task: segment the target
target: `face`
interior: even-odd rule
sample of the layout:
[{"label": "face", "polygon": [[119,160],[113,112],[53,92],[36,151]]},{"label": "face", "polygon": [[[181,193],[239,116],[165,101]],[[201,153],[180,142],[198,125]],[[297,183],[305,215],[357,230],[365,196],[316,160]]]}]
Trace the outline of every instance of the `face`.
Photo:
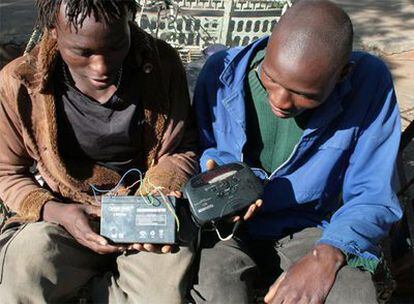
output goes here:
[{"label": "face", "polygon": [[269,96],[268,100],[272,111],[277,117],[284,118],[294,117],[306,110],[315,108],[321,105],[327,98],[334,88],[336,83],[340,80],[341,70],[337,71],[333,69],[328,63],[322,60],[322,56],[310,56],[310,54],[299,54],[292,55],[292,52],[287,51],[273,36],[268,45],[265,58],[261,66],[260,74],[260,78]]},{"label": "face", "polygon": [[67,24],[64,5],[62,4],[58,15],[56,27],[52,29],[52,34],[57,40],[58,48],[63,59],[68,67],[75,84],[81,91],[85,93],[107,89],[117,81],[120,69],[124,60],[128,53],[130,46],[130,30],[128,24],[128,18],[126,12],[120,20],[111,21],[109,24],[104,21],[97,22],[93,16],[87,17],[84,21],[82,27],[78,27],[78,31]]}]

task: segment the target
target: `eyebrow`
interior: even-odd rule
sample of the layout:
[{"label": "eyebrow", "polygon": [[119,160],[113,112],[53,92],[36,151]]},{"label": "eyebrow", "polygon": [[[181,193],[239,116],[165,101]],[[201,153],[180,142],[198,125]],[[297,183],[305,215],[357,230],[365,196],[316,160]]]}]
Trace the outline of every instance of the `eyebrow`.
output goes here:
[{"label": "eyebrow", "polygon": [[306,92],[302,92],[287,88],[272,78],[263,66],[262,64],[261,68],[266,76],[271,80],[271,82],[275,83],[287,90],[295,94],[304,96],[307,98],[314,100],[319,100],[320,95],[318,94]]},{"label": "eyebrow", "polygon": [[[74,49],[81,50],[91,50],[91,48],[87,47],[86,47],[79,45],[74,44],[72,48]],[[125,37],[121,37],[123,38],[117,40],[111,44],[111,46],[115,46],[119,45],[125,41],[126,40]]]}]

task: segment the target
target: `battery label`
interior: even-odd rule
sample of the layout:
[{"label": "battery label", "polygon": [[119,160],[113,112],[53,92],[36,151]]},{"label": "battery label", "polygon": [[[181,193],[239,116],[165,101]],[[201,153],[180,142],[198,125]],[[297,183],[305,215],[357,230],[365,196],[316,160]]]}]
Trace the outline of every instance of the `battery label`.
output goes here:
[{"label": "battery label", "polygon": [[139,226],[166,226],[167,222],[166,214],[143,213],[138,213],[136,216],[136,225]]}]

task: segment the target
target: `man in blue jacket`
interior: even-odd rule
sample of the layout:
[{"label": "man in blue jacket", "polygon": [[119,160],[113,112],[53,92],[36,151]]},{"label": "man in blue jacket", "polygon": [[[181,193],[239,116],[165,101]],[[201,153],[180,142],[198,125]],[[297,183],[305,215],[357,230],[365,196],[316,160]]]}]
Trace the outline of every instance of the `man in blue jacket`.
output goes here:
[{"label": "man in blue jacket", "polygon": [[[352,51],[353,28],[348,15],[334,4],[323,0],[299,1],[283,16],[270,37],[261,39],[248,46],[219,52],[210,58],[199,76],[194,99],[202,148],[201,165],[204,171],[213,165],[242,161],[250,165],[266,185],[261,208],[257,215],[245,224],[246,234],[227,242],[216,241],[201,251],[199,281],[193,290],[193,297],[216,303],[248,303],[251,299],[251,284],[256,272],[266,270],[273,273],[273,282],[264,300],[269,303],[376,303],[375,289],[370,274],[375,271],[380,259],[378,244],[386,235],[391,225],[400,219],[402,213],[393,188],[393,176],[400,135],[399,115],[390,72],[380,60],[366,53]],[[277,275],[277,266],[282,270]]]}]

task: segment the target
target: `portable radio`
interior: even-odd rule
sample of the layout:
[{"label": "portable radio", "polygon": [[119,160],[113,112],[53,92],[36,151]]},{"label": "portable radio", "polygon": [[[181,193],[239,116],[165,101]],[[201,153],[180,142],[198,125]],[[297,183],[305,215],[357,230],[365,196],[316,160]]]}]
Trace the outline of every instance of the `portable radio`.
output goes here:
[{"label": "portable radio", "polygon": [[191,212],[196,223],[201,226],[235,214],[248,206],[261,197],[263,193],[263,185],[246,164],[238,162],[224,165],[215,168],[209,171],[196,175],[187,182],[183,189],[184,197],[188,199]]}]

